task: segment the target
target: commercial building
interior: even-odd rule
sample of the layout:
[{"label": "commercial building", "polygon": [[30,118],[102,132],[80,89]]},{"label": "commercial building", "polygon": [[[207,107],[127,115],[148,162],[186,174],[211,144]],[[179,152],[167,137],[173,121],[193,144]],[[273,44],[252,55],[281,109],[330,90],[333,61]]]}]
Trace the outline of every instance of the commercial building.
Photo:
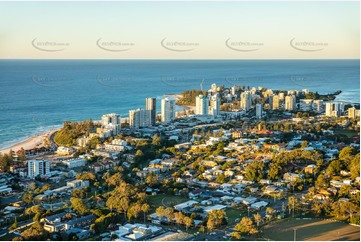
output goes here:
[{"label": "commercial building", "polygon": [[161,121],[165,123],[168,123],[172,121],[175,117],[175,100],[174,100],[167,98],[163,98],[161,102]]},{"label": "commercial building", "polygon": [[208,113],[209,105],[209,101],[208,97],[203,95],[200,95],[196,97],[196,109],[195,114],[200,115],[207,115]]},{"label": "commercial building", "polygon": [[44,176],[49,174],[50,172],[50,162],[46,160],[29,160],[28,163],[28,177],[32,179],[39,175],[40,176]]},{"label": "commercial building", "polygon": [[150,117],[151,115],[150,119],[150,123],[152,127],[153,126],[156,124],[156,98],[146,98],[146,110],[150,110],[151,112]]}]

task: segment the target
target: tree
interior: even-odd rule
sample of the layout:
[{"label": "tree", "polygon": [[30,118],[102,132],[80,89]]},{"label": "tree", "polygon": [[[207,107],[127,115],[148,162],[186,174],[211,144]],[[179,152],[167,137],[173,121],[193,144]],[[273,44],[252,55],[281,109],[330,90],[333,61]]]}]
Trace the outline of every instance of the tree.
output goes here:
[{"label": "tree", "polygon": [[89,210],[87,206],[83,200],[79,198],[76,198],[72,197],[71,199],[70,197],[71,207],[71,208],[81,215],[83,215],[87,213],[88,213]]},{"label": "tree", "polygon": [[223,174],[218,175],[216,179],[216,182],[222,184],[226,182],[225,177],[226,176],[222,173]]},{"label": "tree", "polygon": [[122,197],[119,202],[121,203],[119,204],[121,209],[124,214],[124,217],[126,217],[129,206],[129,204],[130,202],[128,197]]},{"label": "tree", "polygon": [[16,229],[18,226],[17,218],[15,216],[15,220],[11,227],[10,226],[9,231]]},{"label": "tree", "polygon": [[251,219],[247,217],[243,217],[241,221],[234,227],[234,230],[243,234],[247,234],[250,235],[258,233],[258,231],[254,226],[252,219]]},{"label": "tree", "polygon": [[116,186],[120,185],[123,180],[121,179],[123,179],[123,175],[119,172],[118,172],[106,179],[106,182],[108,186]]},{"label": "tree", "polygon": [[156,133],[153,137],[152,142],[151,144],[158,147],[161,145],[161,139]]},{"label": "tree", "polygon": [[249,162],[245,170],[245,178],[250,181],[258,181],[262,179],[263,178],[264,162],[260,161],[254,161],[250,163]]},{"label": "tree", "polygon": [[21,149],[19,156],[19,160],[22,161],[26,161],[26,154],[24,149],[23,148],[22,146]]},{"label": "tree", "polygon": [[159,219],[162,219],[163,215],[164,217],[166,213],[165,211],[165,207],[164,206],[160,206],[156,209],[155,213],[158,215]]},{"label": "tree", "polygon": [[174,212],[174,216],[176,220],[177,225],[178,224],[183,224],[183,221],[185,217],[183,213],[181,212],[176,212],[175,214]]},{"label": "tree", "polygon": [[31,191],[29,190],[28,190],[23,194],[22,199],[22,201],[28,204],[31,204],[29,203],[33,202],[33,195]]},{"label": "tree", "polygon": [[34,240],[32,241],[39,240],[44,240],[48,239],[48,233],[39,222],[35,222],[31,227],[22,232],[21,235],[24,239],[25,240]]},{"label": "tree", "polygon": [[200,234],[201,233],[205,233],[205,226],[201,225],[199,229]]},{"label": "tree", "polygon": [[354,158],[353,158],[351,162],[350,167],[351,178],[354,179],[360,176],[360,153],[356,154]]},{"label": "tree", "polygon": [[186,231],[188,231],[188,228],[192,226],[193,222],[194,222],[192,218],[188,217],[184,217],[183,221],[186,227]]},{"label": "tree", "polygon": [[317,199],[315,199],[312,204],[311,210],[316,216],[316,217],[320,216],[321,212],[322,214],[323,208],[323,203],[321,202]]},{"label": "tree", "polygon": [[295,211],[299,210],[301,205],[299,199],[298,199],[294,196],[292,196],[288,198],[288,202],[289,214],[290,214],[292,210],[293,212],[293,216]]},{"label": "tree", "polygon": [[150,210],[150,205],[146,203],[142,205],[141,208],[142,211],[144,215],[144,224],[146,220],[146,215]]},{"label": "tree", "polygon": [[76,179],[85,180],[92,180],[92,181],[96,180],[96,177],[94,173],[90,172],[86,172],[86,173],[77,174],[76,177]]},{"label": "tree", "polygon": [[153,173],[154,172],[149,172],[146,177],[146,184],[150,185],[148,186],[153,186],[158,183],[158,175]]},{"label": "tree", "polygon": [[133,204],[129,207],[129,208],[127,212],[127,216],[130,221],[131,219],[132,218],[136,218],[134,219],[138,218],[139,215],[141,211],[141,205],[139,203],[135,203]]},{"label": "tree", "polygon": [[260,224],[261,223],[263,222],[263,220],[262,216],[258,213],[254,215],[254,219],[257,225],[258,228]]},{"label": "tree", "polygon": [[327,169],[327,175],[329,176],[333,176],[339,174],[340,171],[342,167],[340,160],[333,160],[329,165]]},{"label": "tree", "polygon": [[232,237],[236,240],[239,240],[237,241],[241,240],[241,234],[238,232],[233,232],[229,235]]},{"label": "tree", "polygon": [[86,192],[82,189],[76,189],[71,192],[71,196],[77,198],[82,198],[86,197]]},{"label": "tree", "polygon": [[343,161],[347,164],[349,164],[353,158],[353,157],[355,153],[355,149],[353,147],[349,146],[345,147],[339,152],[339,159]]},{"label": "tree", "polygon": [[217,227],[225,223],[226,223],[226,218],[225,220],[226,214],[227,213],[223,210],[213,210],[209,212],[208,215],[207,225],[206,225],[208,230],[211,231]]}]

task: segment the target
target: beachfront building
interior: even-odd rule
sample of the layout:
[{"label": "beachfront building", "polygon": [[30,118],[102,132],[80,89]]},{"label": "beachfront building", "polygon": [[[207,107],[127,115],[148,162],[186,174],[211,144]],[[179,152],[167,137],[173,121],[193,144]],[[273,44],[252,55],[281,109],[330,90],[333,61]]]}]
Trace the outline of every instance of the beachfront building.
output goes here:
[{"label": "beachfront building", "polygon": [[283,100],[281,101],[285,100],[285,93],[283,92],[279,92],[281,93],[278,93],[279,100]]},{"label": "beachfront building", "polygon": [[325,111],[325,115],[331,117],[338,117],[343,113],[344,109],[344,104],[341,102],[327,102],[326,104]]},{"label": "beachfront building", "polygon": [[75,150],[69,147],[61,146],[60,145],[57,149],[56,154],[59,155],[68,155],[70,154]]},{"label": "beachfront building", "polygon": [[209,105],[209,101],[208,97],[203,95],[200,95],[196,97],[196,107],[195,114],[200,115],[207,115],[208,113]]},{"label": "beachfront building", "polygon": [[109,137],[110,136],[106,134],[102,134],[105,133],[110,132],[110,135],[118,135],[121,129],[121,119],[120,115],[113,113],[110,114],[106,114],[102,115],[101,122],[102,126],[102,130],[100,130],[99,134],[105,138]]},{"label": "beachfront building", "polygon": [[146,98],[146,110],[150,110],[151,112],[150,122],[151,126],[154,126],[156,123],[156,98]]},{"label": "beachfront building", "polygon": [[63,160],[62,163],[67,166],[67,167],[71,169],[72,168],[81,167],[86,165],[86,160],[83,158],[79,158],[75,159]]},{"label": "beachfront building", "polygon": [[33,179],[39,175],[40,176],[45,176],[49,174],[50,172],[50,162],[46,160],[29,160],[28,163],[28,177],[32,179]]},{"label": "beachfront building", "polygon": [[175,101],[171,99],[167,98],[163,98],[161,101],[161,121],[164,123],[168,123],[172,121],[175,117]]},{"label": "beachfront building", "polygon": [[216,94],[210,97],[210,99],[209,112],[207,112],[211,115],[215,116],[220,114],[220,99],[218,94]]},{"label": "beachfront building", "polygon": [[121,120],[120,115],[113,113],[109,114],[106,114],[102,115],[101,122],[102,126],[115,125],[113,126],[118,125],[122,124],[121,123]]},{"label": "beachfront building", "polygon": [[251,95],[248,91],[244,91],[246,92],[241,93],[241,97],[240,106],[242,110],[244,110],[248,111],[250,109],[251,105]]},{"label": "beachfront building", "polygon": [[137,108],[139,109],[129,111],[129,123],[130,127],[134,128],[138,128],[151,126],[151,110],[144,110],[140,108]]},{"label": "beachfront building", "polygon": [[257,103],[256,106],[256,118],[259,119],[262,117],[263,112],[262,103]]},{"label": "beachfront building", "polygon": [[292,111],[296,109],[296,97],[293,95],[289,95],[285,97],[285,110],[287,110]]},{"label": "beachfront building", "polygon": [[300,109],[303,111],[307,111],[311,110],[313,102],[313,100],[311,99],[300,99],[299,101]]},{"label": "beachfront building", "polygon": [[313,100],[313,108],[315,111],[320,113],[323,112],[323,107],[324,105],[323,100]]},{"label": "beachfront building", "polygon": [[354,107],[352,107],[348,109],[348,118],[359,118],[360,116],[360,110],[358,110]]},{"label": "beachfront building", "polygon": [[270,109],[273,110],[278,110],[279,108],[279,97],[280,96],[276,95],[273,94],[269,96],[269,101]]}]

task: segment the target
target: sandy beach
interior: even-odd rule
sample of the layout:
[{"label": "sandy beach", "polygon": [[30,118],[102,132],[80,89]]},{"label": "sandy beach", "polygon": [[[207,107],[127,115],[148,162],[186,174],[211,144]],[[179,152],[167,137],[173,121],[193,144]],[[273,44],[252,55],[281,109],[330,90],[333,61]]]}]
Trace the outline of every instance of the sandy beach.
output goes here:
[{"label": "sandy beach", "polygon": [[[163,95],[171,98],[175,98],[178,99],[183,97],[183,95],[181,94],[167,94]],[[187,110],[193,110],[194,113],[196,108],[195,106],[183,105],[179,105],[177,106],[181,106],[183,107]]]},{"label": "sandy beach", "polygon": [[22,142],[14,145],[8,148],[1,150],[0,149],[0,153],[4,153],[3,154],[7,153],[11,150],[15,151],[16,152],[22,148],[26,150],[31,149],[36,147],[39,148],[45,145],[45,140],[50,138],[51,135],[55,132],[59,130],[60,129],[56,129],[31,137],[29,139]]}]

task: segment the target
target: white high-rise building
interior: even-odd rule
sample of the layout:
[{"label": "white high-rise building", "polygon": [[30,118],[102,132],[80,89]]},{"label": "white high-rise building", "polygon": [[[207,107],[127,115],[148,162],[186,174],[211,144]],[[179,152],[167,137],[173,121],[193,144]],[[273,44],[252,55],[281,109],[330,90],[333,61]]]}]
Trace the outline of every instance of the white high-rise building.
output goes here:
[{"label": "white high-rise building", "polygon": [[323,112],[323,108],[324,104],[323,105],[323,100],[314,100],[313,103],[313,109],[318,112]]},{"label": "white high-rise building", "polygon": [[209,100],[207,96],[200,95],[196,97],[196,110],[195,114],[200,115],[206,115],[208,114],[209,104]]},{"label": "white high-rise building", "polygon": [[236,86],[235,85],[231,87],[231,93],[232,95],[236,95]]},{"label": "white high-rise building", "polygon": [[120,125],[121,123],[121,119],[120,115],[113,113],[109,114],[106,114],[102,115],[101,122],[103,126],[114,125],[114,126],[116,125]]},{"label": "white high-rise building", "polygon": [[289,95],[285,97],[285,110],[287,110],[292,111],[296,109],[296,97],[293,95]]},{"label": "white high-rise building", "polygon": [[313,101],[312,99],[300,99],[299,101],[300,109],[303,111],[307,111],[311,110]]},{"label": "white high-rise building", "polygon": [[285,93],[281,92],[279,93],[278,94],[279,100],[284,100],[285,98]]},{"label": "white high-rise building", "polygon": [[151,124],[152,126],[156,124],[156,98],[146,98],[146,110],[150,110],[151,112]]},{"label": "white high-rise building", "polygon": [[244,91],[246,92],[241,93],[241,96],[240,107],[243,111],[244,110],[248,111],[250,109],[251,105],[251,95],[248,91]]},{"label": "white high-rise building", "polygon": [[220,99],[218,95],[219,94],[216,94],[212,96],[211,95],[209,109],[209,113],[210,115],[214,115],[215,116],[220,114]]},{"label": "white high-rise building", "polygon": [[350,107],[352,108],[348,108],[348,118],[359,118],[360,116],[360,110],[359,110],[354,107]]},{"label": "white high-rise building", "polygon": [[169,123],[170,122],[174,119],[175,115],[175,101],[168,98],[163,98],[161,102],[161,121],[165,123]]},{"label": "white high-rise building", "polygon": [[41,176],[48,175],[50,172],[50,162],[46,160],[29,160],[28,163],[28,177],[32,179],[33,179],[39,175]]},{"label": "white high-rise building", "polygon": [[256,106],[256,118],[259,119],[262,117],[263,112],[262,103],[257,103]]},{"label": "white high-rise building", "polygon": [[134,128],[138,128],[151,126],[151,110],[144,110],[140,108],[137,108],[139,109],[129,111],[129,123],[130,127]]},{"label": "white high-rise building", "polygon": [[272,110],[278,110],[279,108],[279,99],[278,95],[271,94],[269,97],[269,101],[270,107]]},{"label": "white high-rise building", "polygon": [[328,116],[339,117],[344,111],[344,103],[342,102],[328,102],[327,104],[326,102],[325,115]]}]

